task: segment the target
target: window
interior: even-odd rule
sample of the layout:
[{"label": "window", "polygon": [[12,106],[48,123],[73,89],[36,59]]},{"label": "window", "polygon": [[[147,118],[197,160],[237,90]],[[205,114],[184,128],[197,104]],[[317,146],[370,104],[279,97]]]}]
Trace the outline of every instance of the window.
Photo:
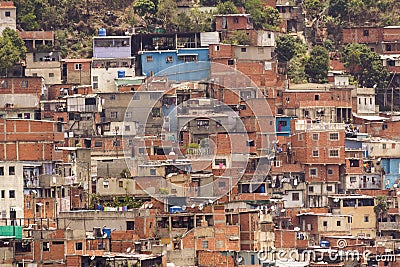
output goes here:
[{"label": "window", "polygon": [[80,63],[75,63],[74,66],[74,70],[82,70],[82,64]]},{"label": "window", "polygon": [[352,159],[348,160],[350,161],[350,167],[359,167],[359,160],[357,159]]},{"label": "window", "polygon": [[302,141],[303,139],[303,135],[304,134],[300,133],[298,135],[298,141]]},{"label": "window", "polygon": [[236,17],[234,18],[233,19],[234,24],[235,23],[239,23],[239,19]]},{"label": "window", "polygon": [[188,62],[192,62],[197,61],[197,55],[178,55],[178,60],[181,61]]},{"label": "window", "polygon": [[123,181],[120,181],[118,182],[119,188],[123,188]]},{"label": "window", "polygon": [[313,158],[314,157],[318,157],[319,155],[319,151],[317,150],[313,150],[312,153]]},{"label": "window", "polygon": [[246,142],[246,146],[253,147],[255,146],[255,144],[254,140],[247,140]]},{"label": "window", "polygon": [[364,30],[363,32],[363,36],[369,36],[369,30]]},{"label": "window", "polygon": [[0,167],[0,176],[4,176],[4,167]]},{"label": "window", "polygon": [[317,174],[317,169],[315,168],[311,168],[309,171],[310,176],[316,176]]},{"label": "window", "polygon": [[126,225],[127,230],[135,230],[135,222],[133,221],[128,221],[127,220]]},{"label": "window", "polygon": [[131,129],[130,130],[130,125],[125,125],[125,131],[130,131]]},{"label": "window", "polygon": [[98,89],[98,76],[93,76],[93,89]]},{"label": "window", "polygon": [[348,223],[352,223],[352,217],[348,217]]},{"label": "window", "polygon": [[132,112],[125,112],[125,117],[128,118],[132,118]]},{"label": "window", "polygon": [[391,48],[391,44],[386,44],[386,51],[391,51],[392,49]]},{"label": "window", "polygon": [[109,183],[106,179],[104,182],[103,180],[103,188],[108,188],[109,187]]},{"label": "window", "polygon": [[314,95],[314,100],[317,101],[321,98],[320,97],[319,95]]},{"label": "window", "polygon": [[156,169],[150,169],[150,175],[156,175]]},{"label": "window", "polygon": [[387,148],[386,144],[382,144],[382,149],[386,149]]},{"label": "window", "polygon": [[110,96],[110,100],[115,100],[116,98],[115,94],[111,94]]},{"label": "window", "polygon": [[49,73],[49,77],[51,78],[55,76],[54,73]]},{"label": "window", "polygon": [[30,113],[24,113],[24,119],[30,119]]},{"label": "window", "polygon": [[333,191],[333,187],[331,186],[327,186],[326,188],[328,192],[332,192]]},{"label": "window", "polygon": [[328,169],[327,172],[328,175],[332,175],[333,174],[333,170],[332,169]]},{"label": "window", "polygon": [[356,177],[352,176],[351,178],[350,176],[350,181],[351,183],[355,183],[357,181]]},{"label": "window", "polygon": [[312,140],[317,141],[319,140],[319,134],[317,133],[313,133],[312,136]]},{"label": "window", "polygon": [[50,243],[48,242],[43,242],[43,251],[50,251]]},{"label": "window", "polygon": [[208,249],[208,241],[202,241],[202,248]]},{"label": "window", "polygon": [[369,216],[364,216],[364,222],[369,222]]},{"label": "window", "polygon": [[234,60],[233,59],[229,59],[228,61],[228,65],[234,65]]},{"label": "window", "polygon": [[15,190],[9,190],[9,198],[15,198]]},{"label": "window", "polygon": [[13,166],[9,166],[9,175],[15,175],[15,167]]},{"label": "window", "polygon": [[313,186],[309,186],[308,188],[309,192],[313,193],[314,191],[314,187]]},{"label": "window", "polygon": [[146,62],[153,62],[153,57],[151,56],[146,56]]},{"label": "window", "polygon": [[5,198],[5,190],[1,190],[1,198]]},{"label": "window", "polygon": [[339,150],[337,149],[333,149],[329,150],[329,157],[339,157]]},{"label": "window", "polygon": [[5,17],[10,17],[11,16],[11,12],[10,11],[6,11],[5,13]]},{"label": "window", "polygon": [[225,187],[226,185],[226,183],[224,181],[220,181],[219,183],[219,187]]},{"label": "window", "polygon": [[145,148],[144,147],[140,147],[138,150],[139,154],[145,154]]},{"label": "window", "polygon": [[219,166],[221,167],[226,166],[226,159],[215,159],[214,162],[215,166]]},{"label": "window", "polygon": [[83,248],[83,243],[81,242],[76,242],[75,245],[75,249],[78,250],[82,250]]},{"label": "window", "polygon": [[3,80],[1,83],[3,89],[8,88],[8,82]]},{"label": "window", "polygon": [[328,226],[328,222],[327,221],[323,221],[323,226],[326,227]]},{"label": "window", "polygon": [[241,52],[247,52],[247,48],[243,47],[241,48]]},{"label": "window", "polygon": [[27,201],[29,202],[26,202],[26,209],[31,209],[31,202]]},{"label": "window", "polygon": [[167,56],[166,59],[166,63],[172,63],[173,61],[173,57],[171,56]]},{"label": "window", "polygon": [[117,119],[117,114],[119,113],[116,112],[111,112],[110,115],[110,117],[115,119],[116,117]]},{"label": "window", "polygon": [[329,140],[339,140],[339,133],[329,133]]},{"label": "window", "polygon": [[300,200],[300,196],[299,193],[292,193],[292,201],[299,201]]},{"label": "window", "polygon": [[281,127],[286,127],[287,125],[287,121],[279,121],[278,124],[279,125],[283,126]]},{"label": "window", "polygon": [[102,147],[102,141],[95,141],[95,147]]},{"label": "window", "polygon": [[22,81],[22,86],[23,88],[27,88],[28,86],[28,81]]},{"label": "window", "polygon": [[217,45],[214,47],[215,51],[219,51],[220,50],[220,46]]}]

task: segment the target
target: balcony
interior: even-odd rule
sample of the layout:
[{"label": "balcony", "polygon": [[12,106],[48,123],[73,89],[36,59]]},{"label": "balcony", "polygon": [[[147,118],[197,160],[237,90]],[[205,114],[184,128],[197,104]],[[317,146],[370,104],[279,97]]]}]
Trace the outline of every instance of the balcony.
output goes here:
[{"label": "balcony", "polygon": [[400,231],[400,222],[379,222],[379,230],[382,231]]}]

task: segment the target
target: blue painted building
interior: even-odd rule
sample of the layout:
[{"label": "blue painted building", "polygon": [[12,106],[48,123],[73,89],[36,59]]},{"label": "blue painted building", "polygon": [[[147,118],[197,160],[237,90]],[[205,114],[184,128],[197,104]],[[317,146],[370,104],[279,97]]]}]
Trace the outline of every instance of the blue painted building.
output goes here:
[{"label": "blue painted building", "polygon": [[196,81],[208,78],[210,69],[209,52],[208,48],[184,48],[184,49],[160,51],[142,51],[140,56],[141,60],[141,68],[143,76],[168,76],[169,80],[180,81]]},{"label": "blue painted building", "polygon": [[291,131],[290,130],[290,125],[291,117],[283,116],[277,116],[276,119],[276,135],[279,136],[290,136]]},{"label": "blue painted building", "polygon": [[400,158],[382,158],[381,163],[381,165],[384,170],[384,188],[386,189],[393,188],[393,185],[399,183],[400,177],[400,167],[399,169],[400,163]]}]

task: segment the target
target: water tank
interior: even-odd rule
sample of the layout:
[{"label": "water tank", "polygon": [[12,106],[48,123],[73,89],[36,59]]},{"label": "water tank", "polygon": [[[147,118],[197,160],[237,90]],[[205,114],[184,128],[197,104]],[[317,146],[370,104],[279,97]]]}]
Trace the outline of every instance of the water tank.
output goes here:
[{"label": "water tank", "polygon": [[123,70],[119,70],[118,73],[118,78],[124,78],[125,76],[125,71]]},{"label": "water tank", "polygon": [[98,32],[98,35],[101,36],[106,36],[106,29],[104,28],[100,28]]},{"label": "water tank", "polygon": [[171,214],[172,213],[177,213],[182,211],[182,208],[179,206],[173,206],[169,208]]},{"label": "water tank", "polygon": [[330,243],[328,242],[330,241],[321,241],[320,244],[321,247],[324,248],[329,248]]}]

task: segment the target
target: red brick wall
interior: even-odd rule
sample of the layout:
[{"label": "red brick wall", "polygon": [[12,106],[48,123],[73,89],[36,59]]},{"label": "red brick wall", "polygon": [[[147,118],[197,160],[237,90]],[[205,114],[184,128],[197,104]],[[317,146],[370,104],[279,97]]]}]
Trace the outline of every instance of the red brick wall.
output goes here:
[{"label": "red brick wall", "polygon": [[[343,29],[343,33],[342,40],[344,44],[353,43],[379,43],[383,41],[383,29],[381,28],[364,27],[361,27],[357,28],[347,28]],[[368,31],[368,36],[364,36],[364,30]]]}]

